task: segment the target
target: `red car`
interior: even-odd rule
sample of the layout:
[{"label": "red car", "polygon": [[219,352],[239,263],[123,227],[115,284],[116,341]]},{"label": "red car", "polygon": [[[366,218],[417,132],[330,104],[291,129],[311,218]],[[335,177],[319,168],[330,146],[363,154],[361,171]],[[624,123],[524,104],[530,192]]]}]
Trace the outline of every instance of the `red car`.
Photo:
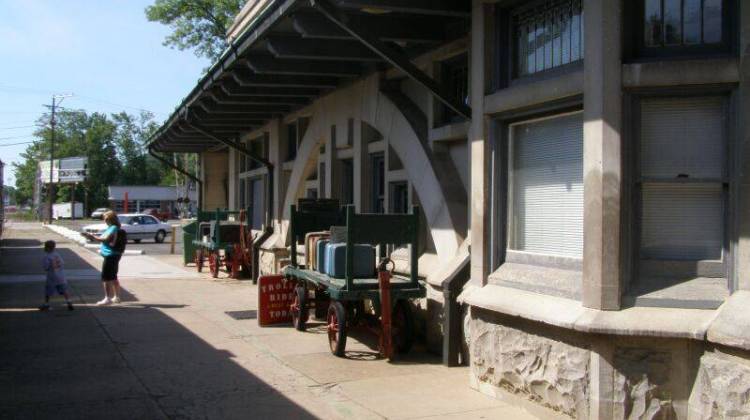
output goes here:
[{"label": "red car", "polygon": [[170,219],[172,215],[169,211],[165,212],[161,212],[160,210],[155,208],[150,208],[152,209],[145,209],[142,213],[147,214],[153,216],[159,219],[160,220],[165,222]]}]

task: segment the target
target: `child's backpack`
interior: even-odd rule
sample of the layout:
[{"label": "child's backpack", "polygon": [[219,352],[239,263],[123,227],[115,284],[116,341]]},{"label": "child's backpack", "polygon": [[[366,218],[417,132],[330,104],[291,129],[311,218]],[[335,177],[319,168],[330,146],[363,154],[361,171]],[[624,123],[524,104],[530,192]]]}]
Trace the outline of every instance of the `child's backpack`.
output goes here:
[{"label": "child's backpack", "polygon": [[127,233],[123,228],[118,228],[116,234],[116,238],[114,242],[111,246],[114,251],[120,254],[122,254],[125,250],[127,242]]}]

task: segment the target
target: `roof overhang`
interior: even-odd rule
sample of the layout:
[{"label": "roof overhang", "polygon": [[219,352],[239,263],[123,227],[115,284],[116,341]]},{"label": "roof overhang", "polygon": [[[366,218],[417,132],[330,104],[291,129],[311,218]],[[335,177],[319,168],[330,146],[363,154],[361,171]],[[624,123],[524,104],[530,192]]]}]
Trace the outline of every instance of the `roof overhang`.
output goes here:
[{"label": "roof overhang", "polygon": [[149,141],[148,148],[156,152],[196,153],[217,148],[229,141],[236,141],[241,134],[260,128],[270,121],[309,105],[313,100],[351,81],[376,71],[396,67],[433,93],[435,97],[460,114],[468,117],[470,110],[410,62],[413,57],[468,33],[471,2],[455,0],[271,0],[249,20],[247,25]]}]

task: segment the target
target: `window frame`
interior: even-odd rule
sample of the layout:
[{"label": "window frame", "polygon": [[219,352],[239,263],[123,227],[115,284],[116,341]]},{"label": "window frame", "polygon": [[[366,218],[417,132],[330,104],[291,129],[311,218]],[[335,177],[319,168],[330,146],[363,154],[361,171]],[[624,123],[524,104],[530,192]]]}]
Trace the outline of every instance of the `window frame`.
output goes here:
[{"label": "window frame", "polygon": [[[722,0],[722,42],[717,44],[704,44],[656,47],[645,47],[645,26],[644,17],[646,0],[637,0],[635,1],[625,1],[625,8],[624,13],[625,19],[623,39],[627,40],[624,50],[624,56],[629,57],[629,61],[650,61],[656,59],[694,59],[710,57],[723,57],[736,55],[737,51],[739,34],[737,30],[737,12],[739,8],[736,0]],[[684,8],[684,0],[681,0],[681,4]]]},{"label": "window frame", "polygon": [[509,127],[515,123],[558,116],[583,111],[583,95],[576,95],[571,97],[550,102],[531,109],[514,110],[494,115],[489,126],[489,145],[490,163],[488,168],[490,184],[490,236],[490,271],[493,272],[507,262],[517,261],[521,257],[528,264],[569,269],[573,267],[580,269],[582,259],[578,258],[542,255],[513,250],[509,248],[509,183],[510,136]]},{"label": "window frame", "polygon": [[[506,163],[507,167],[506,198],[506,206],[507,220],[505,221],[507,229],[506,241],[504,245],[508,251],[517,254],[532,254],[541,255],[561,261],[575,261],[582,260],[583,256],[583,248],[582,248],[580,257],[550,254],[542,254],[518,249],[514,249],[513,242],[514,238],[513,236],[516,212],[515,211],[515,201],[513,184],[515,176],[514,165],[515,150],[513,131],[516,126],[532,124],[579,114],[583,117],[583,110],[575,110],[519,120],[510,123],[505,127],[507,138],[507,150]],[[580,158],[583,165],[583,153]],[[582,228],[585,223],[582,217]],[[583,143],[583,127],[581,142]]]},{"label": "window frame", "polygon": [[[681,87],[640,89],[626,94],[626,116],[628,135],[633,140],[629,150],[624,144],[623,159],[623,197],[630,202],[622,204],[627,213],[623,215],[623,239],[627,245],[623,248],[626,253],[622,269],[623,275],[623,295],[627,295],[630,290],[637,290],[649,276],[667,279],[679,276],[688,276],[718,278],[725,279],[730,294],[736,289],[734,268],[735,264],[735,250],[731,240],[735,235],[736,217],[738,210],[736,172],[739,158],[736,152],[738,139],[734,127],[737,107],[735,86],[728,85],[708,87]],[[721,260],[663,260],[643,258],[641,250],[642,220],[642,196],[641,161],[640,157],[642,140],[641,125],[641,103],[645,100],[659,98],[693,98],[696,97],[723,97],[725,149],[725,172],[721,181],[715,181],[722,185],[722,201],[724,221],[724,233],[722,243]]]},{"label": "window frame", "polygon": [[[581,59],[572,62],[523,76],[517,75],[516,69],[517,65],[516,60],[517,46],[515,42],[515,26],[513,22],[513,17],[517,12],[537,7],[548,0],[536,0],[529,3],[519,0],[502,3],[496,10],[495,17],[496,26],[493,51],[495,72],[493,83],[493,90],[531,83],[556,77],[577,71],[583,68],[585,57],[584,51],[585,25],[581,37]],[[584,9],[584,4],[581,0],[581,8]],[[584,20],[582,15],[581,24],[583,25]]]}]

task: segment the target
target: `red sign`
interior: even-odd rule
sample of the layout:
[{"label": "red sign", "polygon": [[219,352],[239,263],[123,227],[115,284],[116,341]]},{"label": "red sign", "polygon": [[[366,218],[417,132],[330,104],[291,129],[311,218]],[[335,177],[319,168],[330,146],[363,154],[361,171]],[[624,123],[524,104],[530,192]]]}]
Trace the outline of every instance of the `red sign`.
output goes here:
[{"label": "red sign", "polygon": [[294,300],[294,282],[285,280],[284,276],[280,275],[267,275],[259,277],[258,284],[258,321],[260,326],[265,326],[279,324],[288,324],[292,322],[292,316],[290,307]]}]

